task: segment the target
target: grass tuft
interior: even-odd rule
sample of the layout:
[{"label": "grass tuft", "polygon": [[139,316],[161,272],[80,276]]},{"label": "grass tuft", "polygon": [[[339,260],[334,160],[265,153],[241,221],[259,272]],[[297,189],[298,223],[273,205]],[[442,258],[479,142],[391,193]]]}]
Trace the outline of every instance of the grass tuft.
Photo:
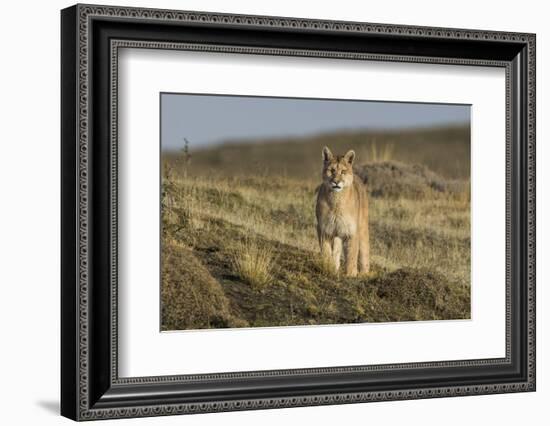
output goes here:
[{"label": "grass tuft", "polygon": [[382,144],[381,148],[378,148],[377,142],[373,142],[370,146],[370,152],[369,161],[374,162],[383,162],[393,160],[395,157],[394,153],[395,151],[395,147],[393,143],[388,143]]},{"label": "grass tuft", "polygon": [[318,254],[313,258],[314,265],[318,268],[319,272],[329,277],[333,277],[334,278],[338,276],[338,271],[336,271],[335,265],[333,259],[328,257]]},{"label": "grass tuft", "polygon": [[273,251],[270,247],[263,245],[252,239],[248,239],[236,243],[232,253],[231,264],[236,275],[254,288],[261,289],[272,283],[272,273],[274,266],[274,258]]}]

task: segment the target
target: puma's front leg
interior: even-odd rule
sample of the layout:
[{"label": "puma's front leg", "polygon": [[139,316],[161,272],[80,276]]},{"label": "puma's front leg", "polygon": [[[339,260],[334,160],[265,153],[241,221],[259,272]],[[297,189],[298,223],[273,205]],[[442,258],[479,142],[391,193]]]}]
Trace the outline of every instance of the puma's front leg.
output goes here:
[{"label": "puma's front leg", "polygon": [[362,274],[368,274],[370,269],[370,259],[369,236],[366,232],[362,237],[359,243],[359,272]]},{"label": "puma's front leg", "polygon": [[340,268],[341,257],[342,251],[342,239],[338,237],[335,237],[333,242],[332,251],[332,255],[334,263],[335,271],[336,272],[338,272]]},{"label": "puma's front leg", "polygon": [[353,277],[357,276],[358,270],[358,258],[359,244],[359,240],[357,236],[352,236],[345,240],[344,248],[345,266],[345,275]]},{"label": "puma's front leg", "polygon": [[322,259],[331,260],[332,256],[332,250],[331,239],[327,238],[327,237],[320,234],[319,235],[319,242]]}]

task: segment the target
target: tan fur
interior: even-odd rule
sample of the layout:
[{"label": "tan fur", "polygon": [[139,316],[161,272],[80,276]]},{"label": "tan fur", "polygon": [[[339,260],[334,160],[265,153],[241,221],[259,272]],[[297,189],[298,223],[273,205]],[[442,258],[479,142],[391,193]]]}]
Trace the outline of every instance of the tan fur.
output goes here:
[{"label": "tan fur", "polygon": [[323,150],[323,169],[322,173],[323,181],[318,191],[316,206],[317,230],[321,253],[326,258],[333,262],[335,269],[339,271],[342,249],[344,256],[344,273],[349,276],[356,276],[358,271],[365,274],[369,272],[369,240],[368,217],[368,199],[366,186],[359,177],[353,174],[353,162],[356,154],[351,150],[343,156],[334,156],[326,146]]}]

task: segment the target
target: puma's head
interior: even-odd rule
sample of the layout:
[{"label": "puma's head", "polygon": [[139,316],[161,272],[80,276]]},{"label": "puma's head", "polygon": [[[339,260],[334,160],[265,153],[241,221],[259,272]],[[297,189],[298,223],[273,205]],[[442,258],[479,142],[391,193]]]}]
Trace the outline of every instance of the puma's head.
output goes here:
[{"label": "puma's head", "polygon": [[323,160],[323,172],[322,170],[323,183],[332,191],[339,192],[353,184],[353,162],[355,158],[355,153],[353,150],[349,150],[344,156],[334,156],[328,148],[324,147],[322,152]]}]

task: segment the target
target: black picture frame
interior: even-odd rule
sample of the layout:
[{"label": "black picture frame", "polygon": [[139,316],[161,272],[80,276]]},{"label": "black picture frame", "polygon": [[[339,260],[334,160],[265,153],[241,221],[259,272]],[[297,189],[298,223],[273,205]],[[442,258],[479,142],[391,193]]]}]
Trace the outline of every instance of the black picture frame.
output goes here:
[{"label": "black picture frame", "polygon": [[[61,11],[62,92],[61,143],[62,240],[61,319],[61,414],[75,420],[83,420],[255,409],[529,391],[535,391],[535,34],[316,20],[87,5],[79,4]],[[506,354],[505,358],[367,366],[330,366],[314,369],[264,371],[183,376],[119,378],[117,367],[117,208],[116,128],[117,48],[127,46],[166,49],[190,48],[271,55],[293,55],[336,58],[494,66],[506,68],[506,163],[506,296]]]}]

